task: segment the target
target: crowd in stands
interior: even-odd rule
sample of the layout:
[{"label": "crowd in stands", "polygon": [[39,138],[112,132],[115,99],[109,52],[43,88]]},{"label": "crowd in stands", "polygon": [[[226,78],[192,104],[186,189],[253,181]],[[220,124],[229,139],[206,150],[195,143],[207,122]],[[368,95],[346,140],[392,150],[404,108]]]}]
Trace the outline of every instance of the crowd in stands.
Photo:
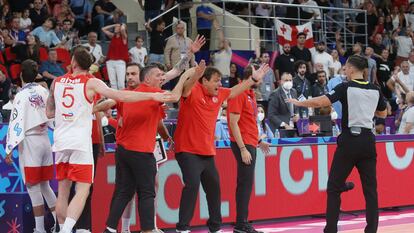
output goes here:
[{"label": "crowd in stands", "polygon": [[[79,44],[88,47],[96,62],[89,71],[97,77],[104,79],[112,88],[121,89],[125,87],[125,64],[131,61],[144,66],[155,62],[164,64],[166,71],[172,69],[180,60],[192,43],[191,35],[198,34],[205,36],[207,42],[201,51],[210,51],[209,64],[219,69],[222,74],[222,86],[231,87],[239,83],[244,68],[232,63],[232,53],[231,42],[225,38],[222,27],[217,20],[218,13],[205,2],[196,5],[190,0],[168,0],[138,1],[145,14],[145,28],[148,32],[150,44],[146,44],[141,36],[136,37],[134,46],[128,47],[128,37],[125,14],[109,0],[99,0],[92,3],[88,0],[32,0],[10,1],[2,0],[0,8],[0,49],[5,56],[0,56],[0,95],[5,105],[9,100],[9,91],[15,85],[19,85],[19,63],[30,58],[39,63],[40,71],[38,81],[47,87],[51,85],[53,79],[70,70],[70,51]],[[297,44],[280,44],[280,51],[267,51],[260,46],[264,44],[257,40],[254,56],[250,60],[250,64],[257,65],[266,63],[273,67],[266,75],[261,85],[256,88],[256,97],[260,105],[258,112],[258,126],[264,139],[278,136],[279,130],[297,130],[300,120],[313,115],[331,115],[333,120],[341,117],[341,104],[335,103],[331,109],[301,109],[285,102],[286,98],[295,98],[302,99],[320,96],[326,94],[339,84],[346,81],[343,66],[348,56],[355,54],[367,57],[369,66],[366,73],[366,80],[379,86],[384,96],[388,99],[389,115],[394,117],[398,133],[414,132],[412,112],[414,81],[414,47],[413,43],[414,15],[414,3],[402,0],[397,1],[385,0],[273,0],[273,2],[302,4],[306,6],[327,6],[345,8],[364,9],[367,13],[367,45],[364,37],[358,35],[365,32],[365,27],[349,24],[345,26],[355,34],[344,37],[340,29],[334,29],[335,39],[333,47],[320,38],[315,44],[315,49],[311,50],[305,47],[306,33],[297,33]],[[263,4],[256,4],[249,13],[262,17],[256,19],[255,23],[260,27],[271,27],[272,22],[265,17],[275,15],[282,18],[287,15],[304,19],[321,19],[322,14],[330,14],[324,10],[304,8],[291,14],[290,7],[273,7]],[[223,110],[218,117],[216,135],[217,139],[228,139],[225,105]],[[225,8],[238,15],[249,15],[246,3],[228,3]],[[360,13],[344,19],[348,22],[365,23],[365,15]],[[152,22],[150,20],[177,4],[181,4],[180,10],[173,11]],[[377,133],[387,132],[384,121],[377,120]],[[166,29],[166,25],[172,24],[172,17],[179,15],[182,21]],[[219,47],[213,48],[212,30],[216,31]],[[109,42],[108,52],[104,55],[101,44],[104,40]],[[191,33],[191,22],[197,24],[197,33]],[[189,68],[196,64],[193,56],[185,67]],[[175,84],[173,79],[166,87],[171,89]],[[271,62],[273,52],[279,53],[275,60]],[[191,16],[190,10],[194,6],[196,14]],[[87,43],[81,43],[81,37],[87,39]],[[346,48],[345,44],[352,44],[352,48]],[[299,22],[295,19],[291,24]],[[262,32],[262,38],[267,36]]]}]

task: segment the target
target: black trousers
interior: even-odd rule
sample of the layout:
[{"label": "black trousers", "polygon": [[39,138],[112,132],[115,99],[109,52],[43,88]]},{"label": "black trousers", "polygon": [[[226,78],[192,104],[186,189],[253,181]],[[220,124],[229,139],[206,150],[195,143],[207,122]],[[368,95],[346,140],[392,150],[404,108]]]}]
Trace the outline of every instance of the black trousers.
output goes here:
[{"label": "black trousers", "polygon": [[338,138],[337,141],[337,148],[335,152],[330,171],[328,180],[327,195],[328,196],[327,201],[326,226],[324,230],[325,233],[337,233],[337,224],[339,216],[341,200],[340,196],[347,178],[355,166],[358,170],[366,203],[366,217],[367,225],[365,229],[365,233],[373,233],[377,232],[378,224],[378,198],[377,191],[376,168],[377,157],[375,143],[375,137],[370,130],[363,130],[359,136],[352,136],[349,131],[344,130]]},{"label": "black trousers", "polygon": [[[85,203],[85,205],[81,215],[80,216],[74,227],[74,229],[81,229],[90,230],[91,232],[92,226],[92,204],[91,200],[93,192],[93,183],[90,188],[90,191]],[[99,152],[99,144],[93,144],[93,148],[94,168],[94,177],[95,177]],[[71,200],[75,194],[75,184],[74,182],[71,188],[70,198],[69,199]]]},{"label": "black trousers", "polygon": [[138,209],[141,227],[141,231],[145,231],[155,229],[155,221],[154,223],[155,209],[154,202],[155,194],[156,159],[152,153],[145,153],[127,150],[121,146],[119,144],[116,153],[116,183],[110,207],[110,212],[106,222],[107,226],[117,230],[118,222],[126,206],[133,196],[135,192],[138,194]]},{"label": "black trousers", "polygon": [[202,156],[184,152],[176,154],[176,158],[181,170],[183,177],[184,185],[180,202],[179,217],[179,221],[177,224],[176,228],[181,231],[190,229],[190,223],[193,216],[199,189],[200,181],[206,194],[209,214],[209,219],[207,222],[208,229],[212,232],[220,230],[222,220],[221,215],[221,197],[218,170],[216,168],[213,156]]},{"label": "black trousers", "polygon": [[231,142],[231,148],[237,162],[237,177],[236,200],[236,225],[244,224],[248,222],[248,210],[249,204],[254,178],[254,174],[256,159],[256,148],[250,145],[246,145],[246,148],[250,153],[252,157],[252,160],[250,165],[243,163],[240,150],[236,142]]},{"label": "black trousers", "polygon": [[206,43],[204,44],[200,50],[203,51],[208,51],[210,49],[211,33],[211,29],[198,29],[198,33],[200,36],[204,36],[206,40]]}]

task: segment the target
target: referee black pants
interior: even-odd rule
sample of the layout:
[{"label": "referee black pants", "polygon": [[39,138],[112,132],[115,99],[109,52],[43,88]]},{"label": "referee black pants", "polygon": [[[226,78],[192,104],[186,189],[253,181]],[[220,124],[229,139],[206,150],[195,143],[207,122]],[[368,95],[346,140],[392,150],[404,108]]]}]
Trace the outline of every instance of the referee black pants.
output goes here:
[{"label": "referee black pants", "polygon": [[378,199],[377,190],[376,167],[377,157],[375,143],[375,137],[370,130],[363,130],[359,136],[352,136],[349,131],[344,130],[338,138],[337,141],[337,146],[332,163],[329,175],[327,191],[327,208],[325,233],[335,233],[338,231],[337,226],[340,210],[341,201],[340,196],[347,178],[355,166],[358,170],[366,203],[366,217],[367,225],[365,229],[365,233],[373,233],[377,232],[378,224]]},{"label": "referee black pants", "polygon": [[155,229],[155,205],[154,207],[155,191],[156,161],[154,155],[151,153],[145,153],[127,150],[118,144],[115,157],[116,161],[116,183],[110,207],[110,212],[106,223],[109,228],[117,229],[119,219],[120,219],[125,208],[136,192],[138,195],[138,209],[141,227],[142,232]]},{"label": "referee black pants", "polygon": [[193,216],[197,198],[199,191],[200,182],[206,194],[209,214],[209,220],[206,222],[211,233],[220,230],[222,221],[221,214],[221,197],[218,170],[216,168],[213,156],[202,156],[184,152],[176,154],[176,159],[180,167],[182,173],[184,184],[184,188],[183,188],[180,202],[179,215],[179,221],[176,227],[178,231],[190,230],[190,223]]},{"label": "referee black pants", "polygon": [[250,165],[245,164],[242,160],[241,156],[241,152],[236,142],[231,142],[231,148],[237,162],[237,177],[236,200],[236,226],[246,224],[248,221],[248,211],[249,203],[253,185],[255,165],[256,161],[256,148],[250,145],[246,145],[246,149],[251,153],[252,160]]}]

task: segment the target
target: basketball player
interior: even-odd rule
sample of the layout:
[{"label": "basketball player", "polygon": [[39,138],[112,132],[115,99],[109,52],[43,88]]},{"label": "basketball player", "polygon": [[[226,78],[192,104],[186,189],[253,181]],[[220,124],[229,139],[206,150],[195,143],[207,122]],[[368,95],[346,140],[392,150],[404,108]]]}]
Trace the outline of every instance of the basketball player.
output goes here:
[{"label": "basketball player", "polygon": [[6,162],[12,165],[12,151],[17,145],[19,152],[19,164],[23,180],[32,203],[35,220],[35,226],[34,233],[46,233],[44,226],[44,198],[55,220],[56,215],[55,211],[56,197],[49,184],[49,180],[53,179],[53,160],[50,142],[49,140],[47,123],[49,120],[46,115],[46,101],[48,97],[48,91],[40,85],[34,82],[38,72],[38,68],[37,63],[32,60],[26,60],[21,65],[21,76],[23,87],[17,94],[14,101],[11,120],[9,124],[6,147]]},{"label": "basketball player", "polygon": [[201,183],[205,191],[210,215],[207,224],[210,232],[220,232],[221,226],[221,202],[219,177],[214,160],[214,156],[216,153],[214,141],[214,134],[217,116],[221,106],[224,101],[235,97],[242,93],[253,85],[262,80],[264,75],[269,69],[268,65],[262,65],[258,71],[254,70],[252,77],[230,89],[221,87],[221,72],[213,67],[207,67],[201,79],[189,79],[185,84],[180,105],[177,127],[174,137],[175,143],[176,158],[181,170],[183,176],[184,186],[180,202],[179,217],[179,221],[176,227],[178,232],[190,232],[190,224],[194,211],[200,184]]},{"label": "basketball player", "polygon": [[[146,93],[126,91],[119,91],[109,88],[100,80],[95,78],[87,72],[92,63],[92,57],[85,48],[80,47],[75,49],[71,63],[73,73],[69,73],[54,80],[47,103],[46,113],[49,118],[55,117],[54,144],[52,149],[56,152],[57,174],[57,178],[59,182],[58,197],[56,208],[57,215],[61,231],[61,233],[70,233],[77,220],[82,212],[86,199],[89,193],[90,186],[93,181],[93,162],[91,134],[92,126],[92,104],[95,94],[99,93],[103,96],[117,100],[127,102],[131,102],[149,100],[154,100],[160,102],[166,102],[176,100],[175,96],[169,93]],[[76,182],[76,194],[68,205],[68,200],[70,189],[72,182]]]}]

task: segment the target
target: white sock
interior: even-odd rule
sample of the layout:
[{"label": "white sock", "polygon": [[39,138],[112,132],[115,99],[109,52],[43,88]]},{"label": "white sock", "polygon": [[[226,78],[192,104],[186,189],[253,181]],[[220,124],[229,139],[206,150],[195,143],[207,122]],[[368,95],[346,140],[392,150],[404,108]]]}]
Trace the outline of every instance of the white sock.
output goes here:
[{"label": "white sock", "polygon": [[76,233],[92,233],[88,230],[84,229],[78,229],[77,228]]},{"label": "white sock", "polygon": [[56,211],[52,211],[51,213],[55,222],[57,222],[56,215]]},{"label": "white sock", "polygon": [[108,227],[106,229],[111,232],[114,233],[116,233],[116,229],[115,229]]},{"label": "white sock", "polygon": [[130,231],[130,218],[122,218],[122,231]]},{"label": "white sock", "polygon": [[36,230],[42,232],[46,231],[45,230],[44,225],[44,216],[36,216],[35,219]]},{"label": "white sock", "polygon": [[63,227],[64,224],[59,224],[59,231],[62,231]]},{"label": "white sock", "polygon": [[74,226],[76,223],[76,221],[74,219],[67,217],[65,220],[63,227],[61,230],[61,233],[68,233],[72,232],[72,230]]}]

